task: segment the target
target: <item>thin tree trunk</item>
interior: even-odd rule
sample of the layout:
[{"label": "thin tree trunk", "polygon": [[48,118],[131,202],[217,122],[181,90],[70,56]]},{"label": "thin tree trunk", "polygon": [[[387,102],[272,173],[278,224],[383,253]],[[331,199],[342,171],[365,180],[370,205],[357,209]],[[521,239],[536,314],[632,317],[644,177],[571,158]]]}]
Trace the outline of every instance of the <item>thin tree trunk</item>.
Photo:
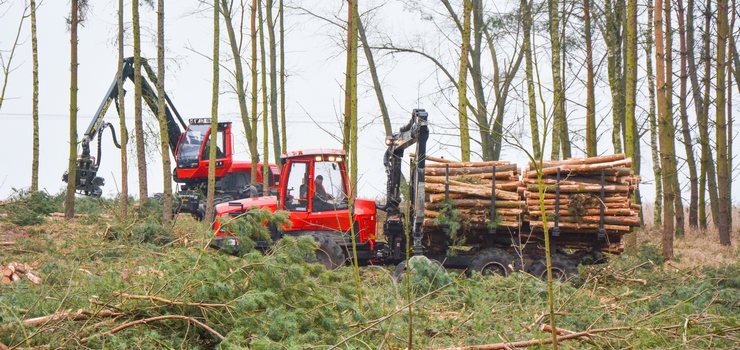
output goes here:
[{"label": "thin tree trunk", "polygon": [[691,91],[694,102],[694,107],[699,127],[699,144],[701,145],[700,158],[700,162],[697,205],[697,223],[702,229],[706,229],[707,225],[705,192],[706,194],[706,178],[707,174],[706,165],[706,159],[704,153],[705,148],[711,152],[705,144],[704,134],[706,134],[706,118],[703,114],[705,102],[701,93],[701,86],[699,82],[694,51],[695,50],[694,27],[694,0],[687,0],[686,33],[686,47],[687,73],[691,83]]},{"label": "thin tree trunk", "polygon": [[[665,28],[665,90],[664,90],[666,105],[666,110],[671,121],[673,124],[673,104],[672,100],[673,96],[672,43],[673,43],[672,36],[671,1],[664,1],[665,21],[664,20]],[[676,222],[675,233],[676,237],[683,237],[685,228],[683,204],[681,194],[681,187],[678,179],[677,160],[675,154],[675,130],[671,124],[672,136],[670,141],[672,154],[669,160],[670,166],[669,170],[663,167],[664,172],[672,182],[672,189],[674,196],[674,213]]]},{"label": "thin tree trunk", "polygon": [[[158,0],[157,13],[157,26],[158,30],[157,39],[157,71],[158,77],[156,84],[158,98],[157,103],[160,134],[160,143],[162,159],[163,175],[163,223],[168,224],[172,218],[172,208],[173,204],[172,191],[172,185],[169,144],[169,135],[167,125],[165,97],[165,70],[164,47],[164,0]],[[215,145],[215,141],[210,144]]]},{"label": "thin tree trunk", "polygon": [[568,134],[567,123],[565,113],[565,101],[564,90],[561,78],[561,40],[559,31],[560,25],[558,11],[558,0],[549,0],[548,4],[549,20],[549,27],[552,57],[551,64],[553,79],[554,120],[553,143],[553,159],[560,158],[555,154],[556,140],[555,136],[557,133],[557,142],[562,152],[563,159],[567,159],[571,157],[571,148]]},{"label": "thin tree trunk", "polygon": [[[637,150],[639,139],[635,114],[636,87],[637,71],[637,0],[628,0],[626,11],[626,52],[625,69],[626,84],[625,103],[626,107],[625,114],[625,126],[624,124],[625,135],[624,139],[625,145],[625,153],[634,159],[638,155]],[[627,235],[626,244],[627,251],[633,252],[636,250],[637,242],[637,232]],[[632,162],[632,168],[639,176],[639,161]],[[634,192],[634,202],[638,202],[639,193]]]},{"label": "thin tree trunk", "polygon": [[36,14],[36,4],[35,0],[30,0],[31,22],[31,35],[33,70],[32,74],[33,92],[32,109],[33,131],[33,145],[31,187],[31,191],[34,192],[38,191],[39,152],[39,126],[38,103],[39,90],[38,67],[37,29]]},{"label": "thin tree trunk", "polygon": [[666,76],[666,64],[665,59],[666,48],[664,47],[663,26],[663,0],[655,0],[654,14],[655,18],[654,24],[656,53],[656,81],[658,93],[657,104],[658,108],[661,158],[661,165],[664,171],[662,175],[664,184],[663,193],[665,206],[663,206],[664,220],[662,239],[662,252],[663,256],[669,259],[673,259],[673,245],[675,218],[674,207],[673,203],[675,198],[673,183],[671,176],[671,159],[674,155],[673,138],[673,123],[667,101]]},{"label": "thin tree trunk", "polygon": [[132,21],[134,40],[134,82],[135,86],[134,97],[134,117],[138,175],[139,197],[140,203],[145,203],[148,199],[147,176],[147,166],[142,114],[142,87],[141,64],[141,46],[139,16],[139,0],[132,0]]},{"label": "thin tree trunk", "polygon": [[[250,11],[250,27],[251,49],[251,112],[253,117],[253,121],[257,119],[259,99],[258,94],[258,54],[257,49],[258,45],[257,32],[257,10],[260,5],[257,3],[261,0],[252,0],[252,5]],[[266,158],[268,155],[266,148],[267,140],[265,137],[263,148],[263,152]],[[253,129],[256,134],[258,132],[256,122],[253,122]],[[263,166],[268,163],[267,159],[263,161]],[[263,138],[267,135],[263,132]],[[256,164],[253,168],[257,169]],[[261,171],[264,173],[264,167]],[[263,182],[265,177],[263,175]]]},{"label": "thin tree trunk", "polygon": [[[281,147],[284,152],[287,152],[287,141],[286,118],[285,111],[286,113],[285,102],[285,50],[284,43],[285,45],[284,36],[284,11],[283,0],[279,0],[279,30],[280,52],[280,115],[281,125],[280,129],[281,133]],[[274,161],[280,162],[280,157]]]},{"label": "thin tree trunk", "polygon": [[467,93],[467,87],[468,57],[470,46],[470,33],[472,4],[472,0],[463,0],[464,5],[463,14],[463,27],[461,45],[460,62],[460,66],[458,78],[458,110],[460,134],[461,156],[461,161],[470,161],[470,142],[467,111],[468,106]]},{"label": "thin tree trunk", "polygon": [[615,153],[623,153],[621,134],[623,128],[622,121],[624,117],[625,110],[624,105],[624,92],[622,82],[623,80],[621,64],[621,36],[620,27],[622,23],[619,14],[619,9],[612,7],[612,0],[605,0],[604,5],[605,27],[603,33],[606,43],[608,57],[607,60],[609,82],[612,100],[612,117],[613,121],[612,138],[612,142]]},{"label": "thin tree trunk", "polygon": [[656,120],[655,91],[655,80],[653,72],[652,56],[653,38],[653,13],[654,9],[652,0],[647,0],[647,12],[648,18],[646,34],[646,73],[648,81],[649,103],[649,108],[648,115],[650,127],[650,137],[651,151],[655,188],[655,193],[653,223],[656,227],[662,225],[663,200],[662,172],[658,147],[658,128]]},{"label": "thin tree trunk", "polygon": [[244,80],[242,63],[240,50],[240,46],[237,40],[231,18],[231,10],[228,5],[227,0],[221,0],[220,9],[222,15],[224,19],[235,67],[236,90],[239,103],[240,112],[246,135],[252,164],[251,171],[251,180],[252,184],[257,184],[257,165],[259,162],[259,156],[257,144],[257,132],[254,120],[250,122],[249,115],[246,103],[246,95],[244,85]]},{"label": "thin tree trunk", "polygon": [[[262,105],[263,150],[263,166],[262,170],[263,178],[262,189],[266,192],[269,186],[268,177],[269,155],[268,140],[268,118],[270,117],[268,107],[267,84],[266,56],[265,49],[264,30],[265,26],[262,9],[262,4],[260,0],[258,0],[257,5],[259,28],[260,59],[261,75]],[[279,140],[274,139],[274,133],[273,135],[273,144],[279,144]],[[268,0],[268,5],[271,5],[271,0]],[[274,48],[274,44],[270,46]]]},{"label": "thin tree trunk", "polygon": [[719,226],[719,199],[716,170],[709,133],[709,120],[710,92],[711,64],[712,60],[711,55],[711,38],[710,34],[711,28],[711,20],[713,16],[711,9],[711,0],[707,0],[705,11],[703,59],[705,64],[704,67],[704,90],[703,101],[705,101],[700,119],[698,123],[700,131],[700,139],[702,143],[702,163],[705,164],[707,186],[710,202],[710,208],[713,222],[716,228]]},{"label": "thin tree trunk", "polygon": [[220,72],[219,62],[220,52],[220,25],[219,18],[220,7],[219,0],[214,0],[213,5],[213,32],[212,55],[212,88],[211,123],[210,127],[211,131],[209,143],[207,191],[206,205],[205,214],[205,222],[210,223],[214,221],[216,170],[218,121],[219,94]]},{"label": "thin tree trunk", "polygon": [[75,180],[76,176],[77,142],[77,101],[78,83],[77,79],[78,65],[78,58],[77,53],[78,40],[79,8],[78,0],[71,0],[70,25],[70,105],[69,109],[70,117],[69,132],[70,136],[69,141],[69,147],[68,177],[65,201],[65,219],[70,220],[74,218],[74,211],[76,184]]},{"label": "thin tree trunk", "polygon": [[597,138],[595,114],[594,78],[593,58],[592,49],[591,18],[590,14],[591,10],[590,0],[583,0],[584,20],[585,41],[586,49],[587,83],[586,114],[586,145],[588,157],[594,157],[598,155],[597,146]]},{"label": "thin tree trunk", "polygon": [[386,136],[387,137],[392,135],[392,128],[390,118],[380,82],[377,72],[376,66],[372,51],[367,39],[365,29],[359,16],[357,18],[357,26],[359,35],[367,61],[378,103],[382,118]]},{"label": "thin tree trunk", "polygon": [[13,69],[12,66],[12,62],[15,55],[16,48],[19,46],[20,35],[22,31],[23,27],[23,23],[27,16],[25,11],[28,8],[25,8],[18,25],[15,37],[7,62],[1,62],[0,67],[3,71],[3,78],[2,87],[0,90],[0,110],[2,110],[2,106],[7,89],[10,74]]},{"label": "thin tree trunk", "polygon": [[698,177],[696,165],[696,161],[694,155],[692,138],[688,119],[687,106],[687,52],[686,31],[683,2],[682,0],[678,0],[678,19],[680,43],[680,70],[679,109],[687,163],[689,170],[690,192],[689,217],[689,227],[694,228],[698,228]]},{"label": "thin tree trunk", "polygon": [[528,101],[528,107],[530,127],[532,142],[533,155],[535,159],[541,159],[541,146],[539,138],[539,131],[536,104],[536,100],[534,84],[533,62],[532,51],[532,39],[531,30],[532,26],[531,9],[531,2],[529,5],[526,0],[521,0],[520,5],[523,12],[523,47],[525,58],[525,70],[527,87]]},{"label": "thin tree trunk", "polygon": [[[500,153],[501,143],[501,139],[500,130],[495,136],[496,128],[495,126],[492,133],[488,120],[487,106],[483,84],[483,77],[481,73],[482,38],[484,29],[482,0],[472,0],[472,22],[473,30],[472,34],[473,40],[472,48],[470,50],[470,64],[468,68],[473,85],[476,107],[474,113],[475,118],[480,137],[482,160],[487,161],[492,160],[498,157],[495,153]],[[497,99],[497,103],[500,97],[497,89],[494,93]],[[493,88],[498,89],[498,84],[494,84]],[[498,144],[493,139],[499,140]],[[498,75],[494,78],[498,81]],[[449,6],[450,11],[453,8]],[[491,58],[495,60],[496,56]],[[498,74],[497,70],[494,74]]]},{"label": "thin tree trunk", "polygon": [[120,203],[121,207],[120,219],[126,220],[128,212],[128,155],[127,151],[128,139],[128,132],[125,117],[125,95],[123,87],[123,77],[124,43],[124,7],[123,0],[118,0],[118,11],[118,83],[118,102],[119,125],[120,135],[121,183]]},{"label": "thin tree trunk", "polygon": [[[728,200],[726,204],[728,207],[728,227],[731,232],[733,225],[733,207],[731,195],[732,194],[733,174],[733,139],[732,94],[732,64],[735,52],[734,43],[735,45],[735,37],[733,36],[735,28],[735,21],[737,9],[735,5],[736,1],[732,0],[731,6],[732,4],[731,18],[728,36],[728,58],[726,62],[727,76],[727,91],[727,140],[728,144],[727,148],[728,170],[728,187],[727,192]],[[740,86],[738,86],[738,90],[740,93]]]},{"label": "thin tree trunk", "polygon": [[716,53],[717,63],[716,86],[716,138],[717,160],[717,179],[719,198],[719,210],[718,227],[720,244],[728,246],[731,245],[730,232],[730,205],[731,197],[729,192],[731,180],[728,157],[728,135],[726,102],[727,94],[725,78],[727,41],[729,32],[728,19],[728,0],[718,0],[717,23],[717,48]]},{"label": "thin tree trunk", "polygon": [[275,27],[272,10],[274,5],[273,0],[266,0],[266,24],[268,32],[269,50],[270,76],[270,110],[273,141],[273,146],[274,158],[277,162],[280,158],[282,154],[281,145],[282,143],[280,133],[278,110],[277,66],[276,40],[275,35]]}]

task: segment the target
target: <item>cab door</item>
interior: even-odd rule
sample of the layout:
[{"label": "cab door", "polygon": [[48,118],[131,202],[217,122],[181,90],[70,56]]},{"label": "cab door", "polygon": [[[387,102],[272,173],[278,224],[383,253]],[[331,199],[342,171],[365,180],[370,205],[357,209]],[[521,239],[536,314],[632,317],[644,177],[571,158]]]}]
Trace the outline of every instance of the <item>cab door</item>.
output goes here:
[{"label": "cab door", "polygon": [[308,217],[309,230],[323,230],[345,232],[349,230],[351,225],[350,214],[348,207],[347,187],[344,164],[343,162],[323,160],[314,161],[313,171],[311,185],[311,191],[310,202],[311,211]]},{"label": "cab door", "polygon": [[280,187],[284,190],[281,194],[283,210],[290,212],[292,226],[285,231],[297,231],[307,229],[310,203],[309,196],[310,162],[307,160],[303,161],[299,160],[289,160],[285,167],[288,171],[286,183]]}]

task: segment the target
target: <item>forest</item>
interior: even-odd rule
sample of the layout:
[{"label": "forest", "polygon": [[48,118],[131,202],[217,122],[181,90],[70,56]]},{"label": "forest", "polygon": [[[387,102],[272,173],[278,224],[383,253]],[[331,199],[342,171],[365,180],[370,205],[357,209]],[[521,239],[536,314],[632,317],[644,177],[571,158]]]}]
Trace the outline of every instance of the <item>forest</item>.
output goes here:
[{"label": "forest", "polygon": [[[291,0],[127,0],[85,1],[0,0],[0,120],[23,126],[0,141],[7,162],[0,174],[0,350],[62,348],[342,349],[687,348],[735,348],[740,341],[740,216],[737,155],[740,104],[739,7],[735,0],[346,0],[317,3]],[[93,76],[104,83],[91,93]]]}]

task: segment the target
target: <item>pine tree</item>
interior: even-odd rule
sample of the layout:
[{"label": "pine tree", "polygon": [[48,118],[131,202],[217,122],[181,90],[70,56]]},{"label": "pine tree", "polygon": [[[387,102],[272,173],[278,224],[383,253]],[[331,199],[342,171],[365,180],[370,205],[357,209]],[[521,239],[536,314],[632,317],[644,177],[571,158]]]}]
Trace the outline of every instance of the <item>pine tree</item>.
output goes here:
[{"label": "pine tree", "polygon": [[[279,30],[280,52],[280,118],[281,124],[280,128],[281,132],[281,147],[284,152],[287,152],[287,137],[286,122],[285,91],[285,52],[284,29],[284,7],[283,0],[279,0]],[[276,162],[280,161],[279,157]]]},{"label": "pine tree", "polygon": [[70,220],[74,218],[76,184],[75,180],[76,176],[77,144],[77,111],[78,75],[78,27],[81,20],[81,15],[87,4],[87,0],[71,0],[71,7],[69,20],[70,28],[70,102],[69,111],[70,115],[69,134],[69,146],[68,177],[65,201],[65,219]]},{"label": "pine tree", "polygon": [[648,96],[649,102],[648,118],[650,130],[650,140],[652,161],[655,186],[655,194],[653,220],[654,225],[659,226],[662,224],[662,208],[663,202],[662,171],[660,161],[658,139],[658,126],[656,121],[655,90],[655,78],[653,72],[652,54],[653,42],[653,0],[647,0],[647,13],[648,19],[646,33],[646,71],[648,82]]},{"label": "pine tree", "polygon": [[527,0],[521,0],[520,5],[522,9],[523,17],[523,47],[525,58],[525,69],[528,97],[528,109],[533,151],[533,156],[536,160],[541,158],[541,146],[539,138],[539,132],[535,92],[534,81],[532,45],[533,38],[531,34],[532,25],[531,6],[531,1],[528,5]]},{"label": "pine tree", "polygon": [[558,0],[548,0],[549,26],[549,30],[551,45],[551,63],[553,87],[553,101],[554,105],[553,120],[553,141],[551,153],[551,159],[560,159],[561,150],[563,159],[567,159],[571,157],[571,150],[565,113],[565,97],[561,74],[561,40],[559,31],[560,25],[560,21],[558,13]]}]

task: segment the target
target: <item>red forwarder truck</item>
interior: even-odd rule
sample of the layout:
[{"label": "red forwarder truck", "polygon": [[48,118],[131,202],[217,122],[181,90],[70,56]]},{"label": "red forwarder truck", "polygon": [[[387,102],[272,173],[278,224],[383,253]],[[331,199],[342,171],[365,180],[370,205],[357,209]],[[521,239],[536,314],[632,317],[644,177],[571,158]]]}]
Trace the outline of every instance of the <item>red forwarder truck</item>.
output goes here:
[{"label": "red forwarder truck", "polygon": [[[517,252],[512,241],[531,234],[528,223],[524,221],[517,232],[506,234],[495,230],[478,233],[485,236],[478,245],[467,251],[452,256],[437,249],[426,249],[423,229],[425,192],[425,167],[426,147],[429,131],[426,111],[416,108],[408,124],[386,140],[387,150],[384,157],[387,179],[385,204],[377,206],[374,200],[356,199],[353,210],[348,207],[347,193],[351,193],[347,177],[345,152],[341,150],[317,150],[289,152],[284,155],[277,195],[236,200],[216,205],[215,242],[217,248],[238,245],[237,239],[220,228],[232,218],[240,216],[252,208],[266,208],[271,211],[282,210],[289,212],[292,226],[280,229],[271,227],[273,241],[286,236],[310,235],[318,244],[317,259],[330,269],[346,263],[352,257],[351,234],[353,225],[356,236],[358,260],[362,264],[398,264],[404,262],[407,244],[415,255],[423,255],[440,262],[447,267],[468,269],[486,274],[495,273],[506,275],[513,269],[525,269],[539,274],[544,264],[544,256],[541,245],[529,244]],[[576,271],[578,263],[603,261],[600,248],[603,237],[595,231],[593,235],[583,234],[568,238],[578,240],[580,250],[558,251],[553,254],[553,268],[557,277],[564,277]],[[401,168],[404,151],[415,144],[415,161],[411,161],[409,216],[401,206]],[[377,209],[386,213],[382,228],[382,239],[376,234]],[[411,242],[406,242],[406,226],[407,222]],[[262,249],[270,249],[268,244],[257,242]],[[592,248],[583,250],[584,243],[589,243]]]}]

